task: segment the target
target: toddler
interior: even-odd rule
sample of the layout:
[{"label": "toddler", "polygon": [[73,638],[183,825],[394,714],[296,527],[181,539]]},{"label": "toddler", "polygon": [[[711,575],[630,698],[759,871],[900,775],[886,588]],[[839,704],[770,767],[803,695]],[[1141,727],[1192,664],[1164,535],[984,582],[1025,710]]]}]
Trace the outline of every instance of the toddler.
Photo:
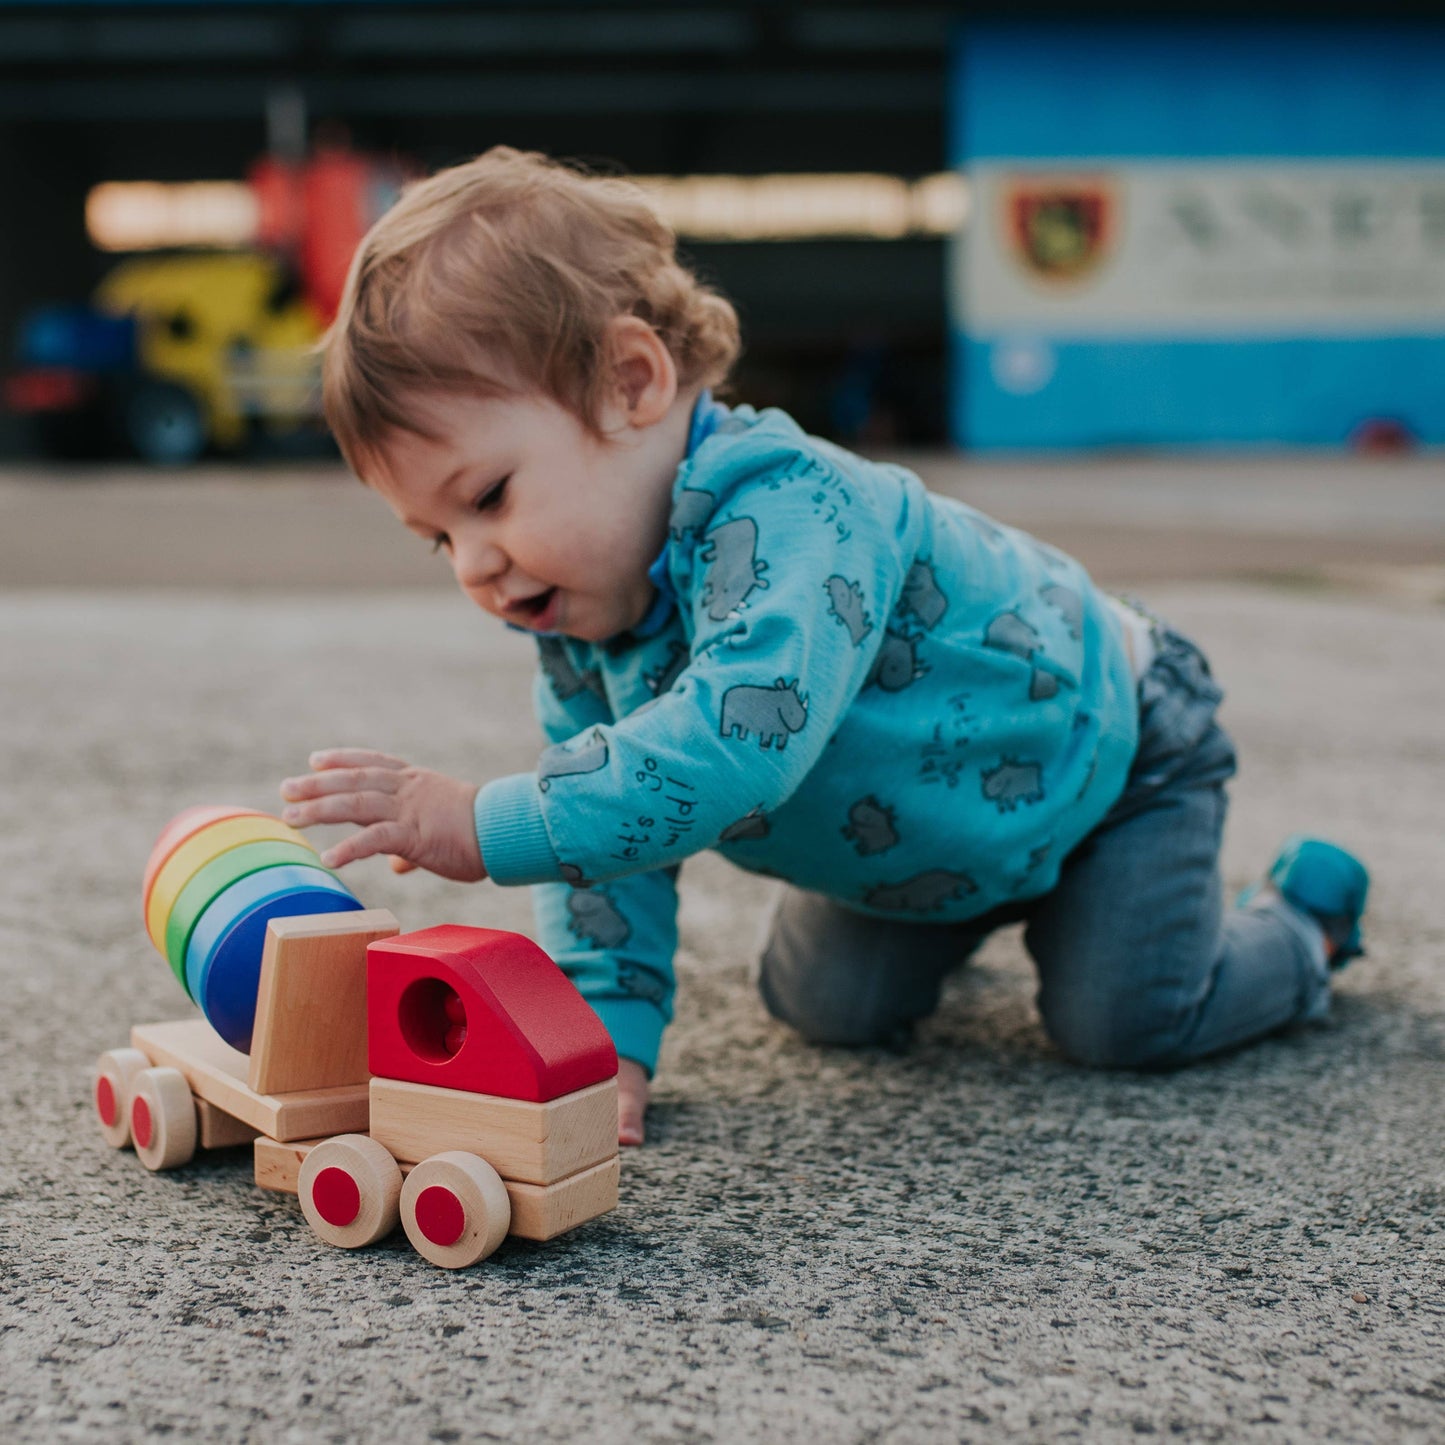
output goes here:
[{"label": "toddler", "polygon": [[937,1004],[942,980],[997,926],[1023,921],[1045,1029],[1065,1056],[1091,1067],[1170,1068],[1326,1012],[1332,970],[1357,953],[1367,874],[1353,857],[1320,840],[1291,839],[1263,882],[1226,915],[1217,860],[1235,751],[1214,717],[1221,695],[1197,646],[1157,619],[1100,591],[1070,556],[926,489],[907,469],[868,461],[805,433],[785,413],[714,401],[740,349],[734,309],[677,263],[673,236],[636,187],[502,147],[412,187],[361,243],[324,354],[325,411],[349,465],[415,535],[446,555],[467,598],[538,642],[534,703],[548,745],[534,771],[474,785],[363,749],[324,750],[282,788],[289,823],[361,825],[323,856],[330,867],[379,853],[452,879],[533,885],[539,939],[598,1011],[620,1052],[620,1141],[640,1144],[649,1082],[673,1007],[677,867],[702,848],[786,883],[761,960],[760,989],[769,1011],[818,1043],[900,1045]]}]

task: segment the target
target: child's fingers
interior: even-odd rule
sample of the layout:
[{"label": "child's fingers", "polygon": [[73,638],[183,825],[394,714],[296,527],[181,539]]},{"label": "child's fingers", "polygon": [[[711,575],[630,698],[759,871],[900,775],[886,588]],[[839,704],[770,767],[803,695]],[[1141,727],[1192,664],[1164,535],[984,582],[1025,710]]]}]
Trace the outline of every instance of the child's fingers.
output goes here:
[{"label": "child's fingers", "polygon": [[323,866],[332,869],[381,853],[396,854],[407,844],[407,831],[402,824],[389,821],[367,827],[336,844],[321,854],[320,860]]},{"label": "child's fingers", "polygon": [[389,860],[392,871],[396,874],[404,874],[417,869],[418,865],[401,856],[393,855]]},{"label": "child's fingers", "polygon": [[308,765],[314,770],[354,767],[379,767],[396,770],[410,766],[405,760],[376,750],[349,748],[336,748],[316,751],[308,756]]},{"label": "child's fingers", "polygon": [[619,1100],[619,1127],[618,1134],[619,1146],[640,1146],[644,1143],[643,1108],[639,1103]]},{"label": "child's fingers", "polygon": [[396,793],[402,777],[398,771],[372,767],[355,767],[317,772],[285,779],[280,786],[281,797],[289,801],[296,802],[346,791],[365,792]]},{"label": "child's fingers", "polygon": [[620,1146],[640,1146],[644,1139],[644,1120],[649,1094],[649,1087],[646,1072],[641,1065],[630,1059],[621,1058],[618,1069],[618,1109],[619,1115],[618,1136]]},{"label": "child's fingers", "polygon": [[321,824],[346,823],[370,825],[394,820],[398,814],[398,800],[391,794],[352,790],[299,803],[288,804],[281,812],[282,821],[294,827],[304,828]]}]

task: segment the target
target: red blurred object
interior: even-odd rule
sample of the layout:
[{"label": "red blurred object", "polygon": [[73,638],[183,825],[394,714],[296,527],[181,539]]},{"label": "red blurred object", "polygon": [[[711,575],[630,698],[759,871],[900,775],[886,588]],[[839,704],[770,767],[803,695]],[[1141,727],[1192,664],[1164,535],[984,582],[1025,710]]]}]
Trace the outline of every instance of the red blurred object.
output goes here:
[{"label": "red blurred object", "polygon": [[3,398],[6,409],[19,413],[39,413],[70,410],[86,403],[95,388],[94,376],[67,368],[38,368],[5,376],[3,383]]},{"label": "red blurred object", "polygon": [[601,1021],[552,959],[539,946],[518,933],[456,925],[443,925],[374,942],[367,947],[367,1010],[370,1072],[377,1077],[543,1103],[616,1076],[616,1050]]},{"label": "red blurred object", "polygon": [[366,231],[395,200],[407,173],[402,166],[351,150],[343,145],[320,145],[308,159],[299,162],[266,155],[251,165],[247,179],[259,202],[258,244],[293,256],[308,299],[328,322],[335,317],[353,254]]},{"label": "red blurred object", "polygon": [[1368,419],[1355,428],[1350,437],[1349,444],[1353,450],[1370,454],[1381,455],[1401,454],[1415,450],[1418,445],[1418,439],[1408,425],[1395,418],[1380,417]]}]

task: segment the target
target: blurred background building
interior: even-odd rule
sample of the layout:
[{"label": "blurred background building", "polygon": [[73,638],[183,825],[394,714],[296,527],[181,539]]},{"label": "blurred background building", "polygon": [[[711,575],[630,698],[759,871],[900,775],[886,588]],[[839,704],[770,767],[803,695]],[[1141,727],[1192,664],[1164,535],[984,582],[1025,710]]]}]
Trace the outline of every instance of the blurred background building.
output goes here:
[{"label": "blurred background building", "polygon": [[1410,446],[1445,441],[1445,29],[1403,3],[1321,5],[1302,23],[1284,7],[1212,5],[1165,24],[1153,5],[1040,4],[1023,24],[1005,4],[547,0],[524,3],[77,3],[0,4],[0,333],[12,341],[0,450],[128,448],[159,460],[184,460],[202,450],[283,447],[309,434],[305,347],[323,325],[354,239],[405,179],[502,142],[638,174],[676,225],[688,257],[739,304],[747,346],[738,392],[857,445],[953,443],[980,450],[1203,446]]}]

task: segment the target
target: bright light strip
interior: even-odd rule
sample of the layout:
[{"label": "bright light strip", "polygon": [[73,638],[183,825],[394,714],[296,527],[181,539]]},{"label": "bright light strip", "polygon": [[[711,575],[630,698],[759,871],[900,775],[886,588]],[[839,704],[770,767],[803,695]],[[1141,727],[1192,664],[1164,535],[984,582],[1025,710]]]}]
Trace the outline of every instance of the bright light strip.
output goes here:
[{"label": "bright light strip", "polygon": [[136,251],[172,247],[238,247],[254,242],[259,222],[259,202],[249,186],[241,182],[202,182],[178,184],[151,182],[114,182],[97,185],[88,193],[85,210],[87,231],[92,244],[103,251]]},{"label": "bright light strip", "polygon": [[946,235],[962,228],[967,216],[967,184],[959,173],[941,173],[913,182],[882,174],[782,174],[759,176],[634,177],[679,236],[702,241],[793,240],[839,237],[891,239],[923,235]]},{"label": "bright light strip", "polygon": [[[633,176],[680,238],[704,241],[774,241],[831,238],[887,239],[949,235],[963,228],[968,216],[968,190],[962,174],[944,171],[915,181],[875,173],[793,174],[750,176]],[[93,187],[86,202],[86,223],[91,242],[103,251],[137,251],[174,247],[239,247],[255,242],[260,209],[252,189],[243,182],[158,183],[154,182],[111,182]]]}]

